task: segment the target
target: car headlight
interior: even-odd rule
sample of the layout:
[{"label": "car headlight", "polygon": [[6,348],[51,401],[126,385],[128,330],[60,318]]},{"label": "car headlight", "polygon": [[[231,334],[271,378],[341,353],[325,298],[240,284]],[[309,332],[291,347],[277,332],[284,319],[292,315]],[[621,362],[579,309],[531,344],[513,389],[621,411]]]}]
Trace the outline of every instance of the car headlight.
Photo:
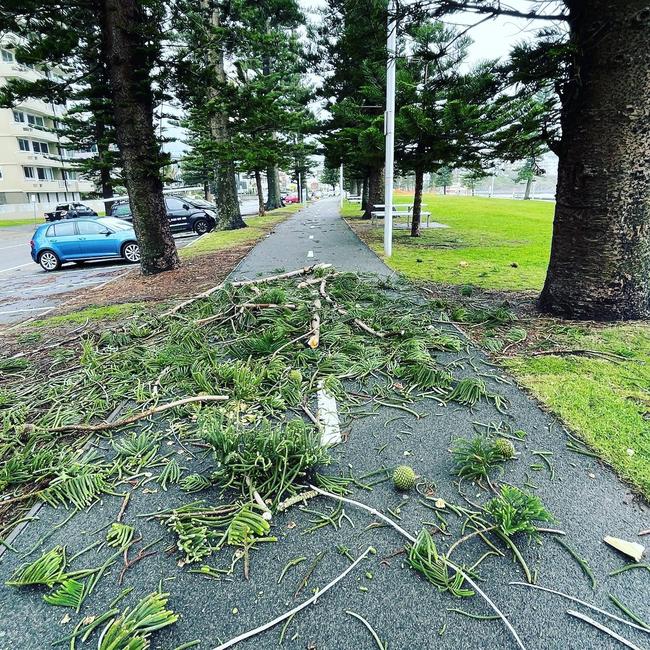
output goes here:
[{"label": "car headlight", "polygon": [[203,211],[205,212],[205,214],[211,217],[216,220],[217,216],[216,212],[212,210],[208,209],[207,209]]}]

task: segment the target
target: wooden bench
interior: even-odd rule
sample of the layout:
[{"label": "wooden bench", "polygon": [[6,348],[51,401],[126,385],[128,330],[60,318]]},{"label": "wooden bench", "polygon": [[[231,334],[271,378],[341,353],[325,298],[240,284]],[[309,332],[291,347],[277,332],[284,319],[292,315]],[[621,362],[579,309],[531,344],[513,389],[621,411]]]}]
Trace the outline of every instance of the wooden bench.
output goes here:
[{"label": "wooden bench", "polygon": [[[412,206],[410,206],[408,210],[396,210],[394,207],[392,214],[394,218],[403,216],[407,217],[407,225],[411,226],[412,210]],[[373,210],[371,213],[371,221],[373,225],[377,218],[385,218],[385,210]],[[427,227],[429,227],[431,213],[427,211],[421,211],[420,218],[425,217]],[[373,206],[376,208],[380,206]]]}]

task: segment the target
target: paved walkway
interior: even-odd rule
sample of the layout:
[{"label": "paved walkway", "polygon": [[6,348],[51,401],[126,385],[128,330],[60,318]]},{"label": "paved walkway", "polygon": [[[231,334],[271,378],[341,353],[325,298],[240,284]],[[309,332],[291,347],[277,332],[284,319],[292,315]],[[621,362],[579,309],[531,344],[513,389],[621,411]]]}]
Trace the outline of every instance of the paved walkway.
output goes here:
[{"label": "paved walkway", "polygon": [[[83,615],[100,613],[124,586],[136,588],[124,605],[158,587],[160,579],[171,593],[170,606],[183,615],[178,624],[154,637],[152,647],[168,650],[194,639],[201,639],[200,649],[211,648],[284,612],[338,575],[349,563],[335,549],[343,543],[354,556],[371,544],[378,554],[308,609],[297,615],[288,627],[282,648],[329,650],[373,650],[377,647],[368,630],[345,610],[351,610],[367,619],[390,649],[508,649],[516,647],[499,621],[478,621],[446,610],[456,608],[481,615],[492,614],[478,597],[460,601],[441,593],[407,568],[399,554],[386,562],[380,562],[404,543],[391,529],[366,527],[373,519],[361,511],[345,507],[355,527],[345,523],[339,531],[328,527],[309,535],[301,534],[309,516],[294,509],[273,519],[281,542],[264,545],[251,556],[251,579],[207,580],[177,567],[174,555],[160,553],[133,566],[121,587],[105,577]],[[609,572],[624,565],[624,560],[600,541],[607,534],[638,541],[637,532],[649,527],[648,514],[631,499],[626,486],[594,459],[569,452],[561,425],[518,389],[488,377],[488,386],[511,401],[507,417],[500,414],[489,404],[480,404],[474,411],[427,402],[416,407],[426,418],[409,420],[413,435],[397,437],[401,423],[389,421],[400,413],[385,409],[350,424],[348,441],[335,450],[340,467],[353,466],[356,475],[406,461],[438,485],[438,495],[454,503],[461,500],[451,481],[449,443],[455,436],[471,435],[473,421],[505,420],[529,433],[525,443],[517,444],[522,456],[508,466],[502,479],[521,486],[529,475],[539,487],[537,493],[558,520],[554,525],[566,531],[566,542],[588,561],[598,579],[595,592],[573,558],[547,535],[541,544],[518,544],[540,584],[570,593],[611,611],[616,611],[606,595],[611,592],[641,617],[650,620],[650,573],[645,570],[628,571],[610,578]],[[245,259],[232,276],[241,278],[301,267],[312,262],[330,262],[342,270],[360,270],[388,274],[389,270],[362,244],[339,217],[335,201],[320,201],[283,223]],[[573,604],[542,592],[507,585],[510,580],[522,580],[522,571],[507,553],[505,558],[490,558],[481,565],[482,587],[507,614],[529,650],[619,648],[618,643],[565,613]],[[61,622],[66,612],[43,604],[40,591],[0,589],[0,650],[37,650],[71,630]],[[113,520],[121,499],[109,497],[53,534],[45,544],[67,543],[71,555],[95,539],[86,535]],[[403,503],[386,482],[370,492],[358,491],[356,497],[379,509],[401,507],[401,526],[414,533],[435,515],[414,497]],[[134,524],[147,541],[164,534],[158,524],[135,518],[137,514],[185,501],[188,497],[173,492],[133,496],[124,522]],[[15,543],[24,552],[68,514],[44,507]],[[442,356],[443,361],[457,361],[456,375],[482,373],[495,377],[495,369],[483,363],[478,353]],[[247,650],[277,648],[281,630],[276,628],[236,647]],[[650,648],[650,636],[595,616],[642,648]],[[556,477],[529,469],[540,460],[532,451],[550,450]],[[325,553],[298,599],[293,599],[297,583],[321,551]],[[456,562],[478,557],[486,548],[469,542],[455,552]],[[5,580],[20,560],[6,553],[0,561],[0,579]],[[277,585],[281,569],[295,557],[308,558]],[[310,502],[312,507],[324,511],[329,504],[322,500]],[[478,498],[478,490],[466,486],[469,498]],[[87,565],[97,565],[99,558],[87,555]],[[160,548],[168,547],[172,538],[167,533]],[[227,562],[222,556],[212,564]]]}]

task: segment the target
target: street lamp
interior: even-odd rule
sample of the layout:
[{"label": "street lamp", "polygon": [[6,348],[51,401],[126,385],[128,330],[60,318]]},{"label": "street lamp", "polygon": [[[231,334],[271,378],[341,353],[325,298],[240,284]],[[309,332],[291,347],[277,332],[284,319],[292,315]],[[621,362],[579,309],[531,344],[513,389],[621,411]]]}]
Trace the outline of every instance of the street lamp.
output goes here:
[{"label": "street lamp", "polygon": [[384,226],[384,255],[389,258],[392,254],[392,228],[393,198],[394,152],[395,94],[396,60],[397,28],[396,9],[396,0],[390,0],[388,10],[387,39],[387,51],[388,55],[387,64],[386,100],[385,121],[385,189]]}]

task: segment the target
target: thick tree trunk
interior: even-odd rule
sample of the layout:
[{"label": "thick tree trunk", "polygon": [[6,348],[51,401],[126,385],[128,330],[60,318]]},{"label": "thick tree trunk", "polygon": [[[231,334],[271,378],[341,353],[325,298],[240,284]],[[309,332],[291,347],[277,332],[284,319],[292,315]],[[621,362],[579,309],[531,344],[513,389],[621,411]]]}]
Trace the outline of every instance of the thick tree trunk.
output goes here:
[{"label": "thick tree trunk", "polygon": [[531,189],[532,185],[532,179],[530,178],[526,180],[526,185],[523,199],[526,200],[530,200]]},{"label": "thick tree trunk", "polygon": [[443,185],[443,195],[446,195],[447,193],[447,185]]},{"label": "thick tree trunk", "polygon": [[420,237],[421,210],[422,196],[424,177],[424,170],[418,167],[415,171],[414,198],[411,227],[411,237]]},{"label": "thick tree trunk", "polygon": [[258,198],[258,216],[265,216],[265,204],[264,200],[262,182],[261,173],[258,169],[254,173],[255,177],[256,187]]},{"label": "thick tree trunk", "polygon": [[367,201],[364,213],[362,217],[364,219],[371,219],[371,213],[374,209],[374,205],[383,203],[384,192],[383,175],[383,168],[376,168],[370,170],[368,177],[368,194]]},{"label": "thick tree trunk", "polygon": [[363,179],[361,187],[362,187],[361,192],[361,210],[364,211],[366,210],[368,203],[368,178],[366,175]]},{"label": "thick tree trunk", "polygon": [[[217,230],[231,230],[247,227],[241,216],[237,190],[235,163],[223,152],[216,165],[214,190],[217,209]],[[210,127],[213,138],[219,145],[226,146],[230,140],[228,121],[230,117],[221,109],[217,107],[210,119]],[[218,87],[210,89],[212,97],[218,100],[219,88],[225,86],[227,79],[225,72],[224,55],[224,50],[216,44],[209,52],[210,61],[213,67],[214,76]],[[218,28],[220,24],[220,7],[214,7],[211,12],[210,19],[212,28]]]},{"label": "thick tree trunk", "polygon": [[282,207],[279,179],[279,172],[276,166],[272,166],[267,169],[267,191],[268,195],[266,205],[266,210],[273,210]]},{"label": "thick tree trunk", "polygon": [[571,83],[563,95],[562,129],[563,133],[559,156],[557,195],[551,254],[545,285],[539,299],[539,306],[544,311],[573,318],[606,320],[650,318],[650,143],[650,51],[648,44],[650,17],[646,0],[593,0],[589,3],[565,0],[570,12],[571,36],[577,53]]},{"label": "thick tree trunk", "polygon": [[167,217],[160,172],[163,160],[153,124],[153,101],[149,67],[142,55],[141,29],[149,19],[138,0],[104,0],[100,3],[102,38],[102,51],[109,76],[117,139],[122,159],[123,172],[132,210],[134,227],[140,247],[142,273],[153,274],[177,268],[180,264]]}]

